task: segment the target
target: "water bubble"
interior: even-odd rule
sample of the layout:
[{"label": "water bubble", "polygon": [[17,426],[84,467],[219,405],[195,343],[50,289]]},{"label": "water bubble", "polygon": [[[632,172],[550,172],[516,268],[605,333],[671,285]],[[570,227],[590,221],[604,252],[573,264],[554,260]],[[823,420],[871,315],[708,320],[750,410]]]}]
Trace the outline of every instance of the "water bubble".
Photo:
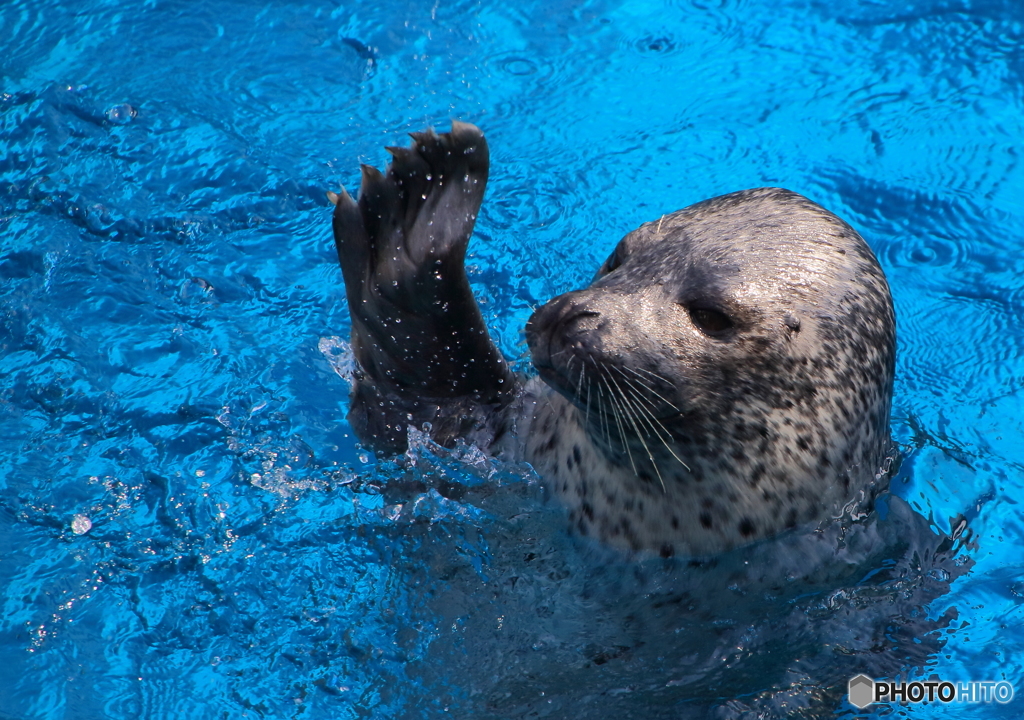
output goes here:
[{"label": "water bubble", "polygon": [[116,125],[126,125],[138,115],[138,110],[128,103],[122,103],[111,107],[107,109],[105,114],[108,121]]},{"label": "water bubble", "polygon": [[82,514],[77,514],[72,518],[71,527],[72,531],[77,535],[82,535],[88,532],[92,526],[91,520],[86,516]]}]

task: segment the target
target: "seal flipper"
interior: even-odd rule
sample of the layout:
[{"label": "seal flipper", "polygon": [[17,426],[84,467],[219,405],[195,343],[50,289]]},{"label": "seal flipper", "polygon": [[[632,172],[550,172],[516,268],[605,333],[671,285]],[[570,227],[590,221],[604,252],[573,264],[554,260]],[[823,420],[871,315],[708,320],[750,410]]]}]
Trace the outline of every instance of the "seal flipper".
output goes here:
[{"label": "seal flipper", "polygon": [[453,121],[451,133],[415,132],[410,148],[388,148],[394,159],[384,174],[364,164],[358,203],[344,192],[336,196],[333,229],[352,319],[352,348],[359,366],[351,398],[349,420],[362,441],[380,451],[401,452],[407,445],[406,425],[431,422],[431,437],[444,446],[480,431],[490,438],[501,432],[503,413],[514,395],[516,379],[489,337],[464,269],[465,253],[483,196],[489,165],[487,142],[477,127]]}]

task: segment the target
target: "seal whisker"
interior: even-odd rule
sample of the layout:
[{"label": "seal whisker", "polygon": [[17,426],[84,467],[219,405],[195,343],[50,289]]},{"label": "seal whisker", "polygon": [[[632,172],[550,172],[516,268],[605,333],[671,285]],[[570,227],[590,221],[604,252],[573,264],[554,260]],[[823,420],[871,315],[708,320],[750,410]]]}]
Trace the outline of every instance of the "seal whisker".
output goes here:
[{"label": "seal whisker", "polygon": [[[580,398],[582,384],[584,373],[584,364],[581,360],[581,366],[576,385],[575,397]],[[567,365],[567,372],[571,372],[572,364],[576,358],[574,355],[573,357]]]},{"label": "seal whisker", "polygon": [[650,399],[644,396],[644,390],[651,390],[648,386],[641,381],[639,386],[630,378],[626,376],[622,368],[613,365],[611,369],[618,373],[622,379],[634,400],[641,403],[646,406],[653,405]]},{"label": "seal whisker", "polygon": [[625,374],[628,370],[633,376],[632,383],[639,383],[640,385],[648,390],[654,390],[648,383],[646,379],[641,376],[632,368],[615,366],[615,370],[618,372],[625,378]]},{"label": "seal whisker", "polygon": [[[625,414],[629,420],[655,471],[662,487],[663,493],[667,493],[667,489],[657,464],[644,438],[637,425],[634,413],[629,412]],[[633,406],[629,399],[615,380],[614,377],[609,376],[609,378],[619,391],[623,403]]]},{"label": "seal whisker", "polygon": [[[651,427],[654,429],[656,435],[668,451],[688,472],[693,472],[688,464],[681,459],[675,452],[669,442],[671,435],[664,425],[659,419],[649,413],[647,416],[648,421],[652,423]],[[660,427],[667,437],[663,436],[656,428]]]},{"label": "seal whisker", "polygon": [[609,375],[609,379],[614,385],[617,390],[622,403],[623,407],[629,409],[632,416],[636,412],[647,412],[643,407],[643,400],[638,395],[633,388],[627,387],[625,391],[619,384],[614,377]]},{"label": "seal whisker", "polygon": [[[584,422],[590,427],[590,383],[587,383],[587,415]],[[587,368],[585,365],[584,367],[580,369],[580,375],[582,375],[586,372]]]},{"label": "seal whisker", "polygon": [[602,377],[608,394],[609,405],[612,409],[613,419],[618,430],[620,442],[630,460],[630,463],[635,473],[636,467],[631,454],[631,449],[626,437],[625,426],[622,419],[623,411],[606,376]]},{"label": "seal whisker", "polygon": [[[627,370],[633,373],[636,377],[637,382],[640,382],[648,391],[674,410],[680,412],[681,410],[673,403],[659,393],[653,388],[646,384],[646,383],[633,368],[626,367],[626,368],[620,370],[620,372]],[[656,376],[668,384],[672,384],[663,378]]]},{"label": "seal whisker", "polygon": [[600,376],[598,373],[598,383],[597,387],[598,391],[598,412],[601,419],[601,423],[604,433],[603,432],[606,445],[611,446],[611,441],[608,427],[607,416],[608,414],[604,408],[603,402],[604,396],[604,390],[602,385]]},{"label": "seal whisker", "polygon": [[[688,472],[692,472],[690,467],[675,452],[672,448],[669,442],[671,434],[662,422],[648,409],[638,404],[637,408],[639,420],[646,422],[660,442],[662,443],[675,460],[681,464]],[[636,399],[636,394],[630,395]]]},{"label": "seal whisker", "polygon": [[[589,382],[585,383],[587,389],[585,405],[586,403],[585,426],[589,428],[589,424],[591,401],[591,386]],[[581,380],[585,373],[585,363],[581,363]]]},{"label": "seal whisker", "polygon": [[609,446],[611,446],[611,427],[614,421],[614,410],[611,406],[611,399],[605,395],[611,392],[602,376],[598,373],[598,387],[600,394],[601,403],[600,408],[606,429],[605,439]]},{"label": "seal whisker", "polygon": [[636,373],[642,372],[653,379],[658,380],[668,385],[675,385],[669,379],[653,371],[641,367],[639,368],[628,368],[632,371]]},{"label": "seal whisker", "polygon": [[[631,391],[631,394],[637,402],[642,404],[645,408],[652,413],[655,409],[655,404],[645,392],[646,391],[655,396],[678,412],[678,408],[668,401],[642,381],[638,379],[634,380],[625,375],[624,371],[620,368],[616,367],[616,369]],[[637,382],[640,384],[638,388]]]},{"label": "seal whisker", "polygon": [[[690,467],[675,453],[668,441],[671,435],[664,425],[651,410],[651,407],[647,407],[642,403],[647,400],[641,396],[633,386],[632,391],[629,395],[634,401],[634,405],[640,420],[646,422],[659,440],[669,452],[687,471],[691,471]],[[658,429],[659,426],[664,433],[664,437]],[[623,380],[628,382],[628,378],[623,375]]]},{"label": "seal whisker", "polygon": [[626,438],[620,415],[620,410],[610,386],[607,383],[607,378],[602,377],[601,380],[605,382],[608,391],[610,404],[613,411],[613,417],[618,428],[620,439],[630,461],[631,466],[635,474],[637,474],[636,466],[634,462],[629,444]]}]

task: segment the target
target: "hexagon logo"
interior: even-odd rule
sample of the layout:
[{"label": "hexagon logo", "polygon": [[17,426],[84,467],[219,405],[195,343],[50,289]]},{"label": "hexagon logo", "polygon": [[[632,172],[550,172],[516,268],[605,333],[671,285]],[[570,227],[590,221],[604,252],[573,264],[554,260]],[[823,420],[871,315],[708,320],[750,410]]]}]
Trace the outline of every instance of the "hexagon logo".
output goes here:
[{"label": "hexagon logo", "polygon": [[874,690],[874,680],[862,674],[850,679],[848,684],[849,702],[859,709],[863,709],[873,702]]}]

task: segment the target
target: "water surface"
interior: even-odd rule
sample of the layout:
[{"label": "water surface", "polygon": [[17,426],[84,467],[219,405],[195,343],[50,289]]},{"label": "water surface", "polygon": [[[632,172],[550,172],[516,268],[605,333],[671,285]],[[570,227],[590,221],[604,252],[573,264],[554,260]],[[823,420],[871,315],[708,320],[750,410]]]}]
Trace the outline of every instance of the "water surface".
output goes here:
[{"label": "water surface", "polygon": [[[1008,679],[1024,694],[1020,502],[1024,502],[1022,364],[1024,289],[1024,12],[1017,2],[539,2],[152,2],[12,0],[0,12],[0,383],[0,718],[324,717],[700,717],[810,707],[810,714],[854,716],[841,691],[850,669],[956,679]],[[491,143],[492,176],[467,263],[486,318],[504,353],[528,370],[520,332],[534,305],[588,280],[619,238],[642,222],[716,194],[775,184],[805,194],[851,222],[874,248],[892,284],[900,330],[893,431],[905,451],[889,513],[849,522],[826,546],[766,546],[704,568],[613,558],[571,537],[527,469],[501,466],[466,448],[448,458],[425,450],[394,462],[361,451],[345,422],[347,385],[336,371],[350,324],[331,241],[325,189],[357,186],[359,162],[385,163],[383,148],[430,124],[444,130],[452,117],[480,124]],[[1017,717],[1021,699],[1006,706],[916,708],[917,717]]]}]

